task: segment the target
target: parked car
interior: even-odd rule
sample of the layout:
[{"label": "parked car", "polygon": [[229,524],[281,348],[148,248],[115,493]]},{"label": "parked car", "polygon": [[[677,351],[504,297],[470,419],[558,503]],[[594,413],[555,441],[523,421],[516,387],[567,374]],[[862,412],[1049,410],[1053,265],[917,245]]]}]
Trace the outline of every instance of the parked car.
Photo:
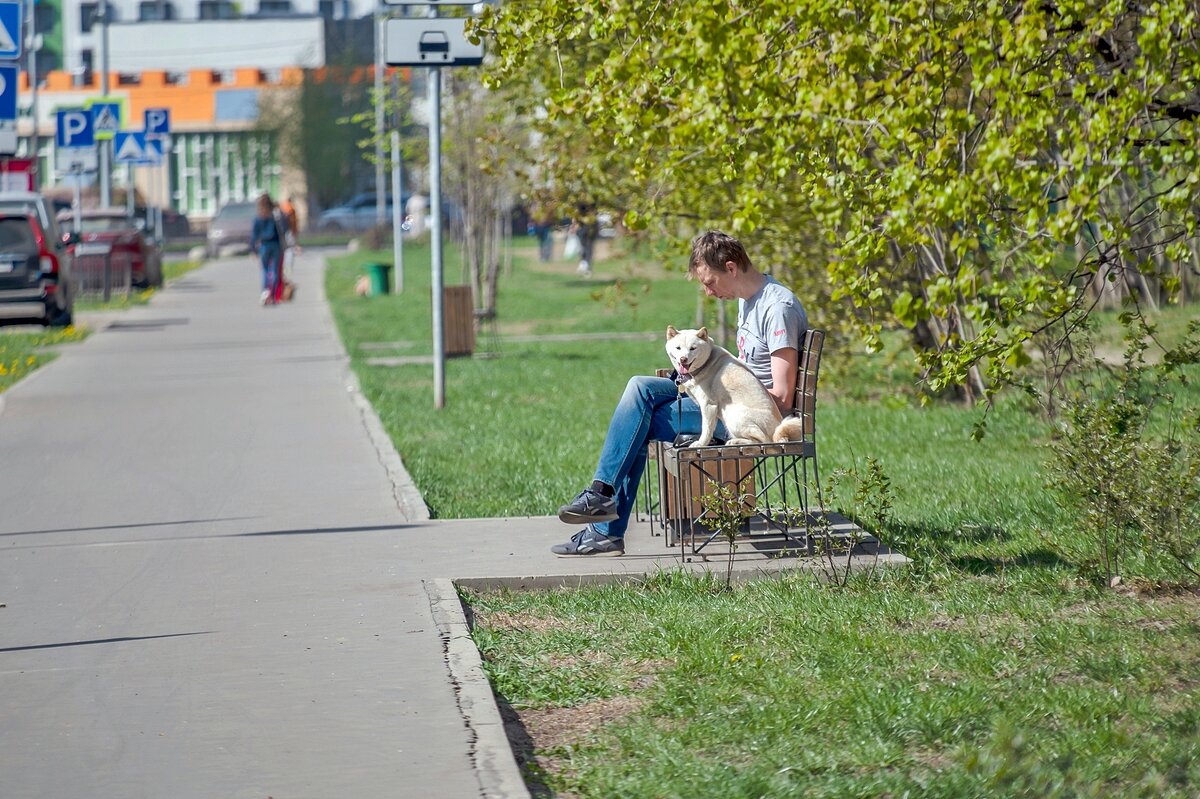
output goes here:
[{"label": "parked car", "polygon": [[[169,208],[162,208],[163,222],[163,236],[168,239],[184,238],[191,235],[191,227],[187,216]],[[139,205],[135,207],[135,216],[144,221],[147,231],[154,231],[153,213],[157,209]]]},{"label": "parked car", "polygon": [[[375,226],[377,217],[376,200],[373,191],[356,195],[344,204],[332,207],[321,213],[317,220],[316,227],[317,232],[354,232],[368,230]],[[386,196],[385,224],[390,224],[392,212],[392,196]],[[402,196],[402,203],[407,204],[408,196]]]},{"label": "parked car", "polygon": [[129,216],[125,208],[82,209],[77,230],[73,211],[60,212],[58,219],[68,250],[74,259],[75,270],[79,273],[89,269],[102,268],[105,259],[117,267],[129,263],[132,284],[137,287],[161,286],[163,281],[161,248],[153,240],[142,219]]},{"label": "parked car", "polygon": [[42,195],[29,192],[1,192],[0,197],[0,323],[36,321],[44,325],[63,326],[71,324],[73,312],[73,292],[71,280],[71,261],[57,226],[51,202]]},{"label": "parked car", "polygon": [[209,228],[206,247],[209,257],[248,253],[253,223],[256,213],[256,201],[231,202],[224,205],[213,219]]}]

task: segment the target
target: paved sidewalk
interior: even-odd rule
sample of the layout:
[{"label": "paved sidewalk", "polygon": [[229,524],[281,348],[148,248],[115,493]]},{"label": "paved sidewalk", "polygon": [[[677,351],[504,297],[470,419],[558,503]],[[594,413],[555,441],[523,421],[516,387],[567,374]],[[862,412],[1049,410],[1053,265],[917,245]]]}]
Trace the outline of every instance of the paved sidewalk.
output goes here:
[{"label": "paved sidewalk", "polygon": [[[524,792],[495,719],[447,577],[476,584],[549,585],[596,579],[595,574],[641,575],[681,564],[643,524],[632,530],[625,558],[555,559],[547,549],[573,532],[555,518],[431,521],[373,412],[360,397],[323,298],[320,257],[308,252],[297,261],[297,300],[278,308],[258,307],[258,269],[249,257],[216,261],[170,285],[147,307],[93,318],[99,332],[0,397],[0,711],[0,765],[5,797],[383,797],[521,796]],[[745,551],[737,568],[750,572],[793,564]]]}]

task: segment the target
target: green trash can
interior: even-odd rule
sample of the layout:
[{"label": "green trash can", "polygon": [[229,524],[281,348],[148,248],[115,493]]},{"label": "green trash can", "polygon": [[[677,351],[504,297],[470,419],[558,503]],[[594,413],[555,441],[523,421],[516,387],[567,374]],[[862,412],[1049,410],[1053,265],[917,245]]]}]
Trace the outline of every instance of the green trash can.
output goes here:
[{"label": "green trash can", "polygon": [[378,263],[371,263],[367,265],[370,282],[370,292],[371,296],[387,295],[390,290],[389,274],[391,269],[391,265]]}]

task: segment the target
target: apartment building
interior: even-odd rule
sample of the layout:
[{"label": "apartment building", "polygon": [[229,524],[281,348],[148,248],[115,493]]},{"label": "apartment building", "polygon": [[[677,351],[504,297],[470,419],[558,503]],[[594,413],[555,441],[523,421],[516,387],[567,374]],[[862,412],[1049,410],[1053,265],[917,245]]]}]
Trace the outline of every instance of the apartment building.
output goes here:
[{"label": "apartment building", "polygon": [[371,64],[374,54],[373,2],[361,0],[109,0],[107,25],[101,13],[105,4],[91,0],[60,0],[62,13],[55,29],[55,45],[61,43],[61,70],[39,71],[36,93],[24,71],[19,92],[18,155],[37,154],[40,187],[49,187],[62,177],[55,175],[54,134],[57,108],[78,106],[104,93],[103,65],[107,65],[108,95],[121,99],[126,129],[139,129],[145,108],[170,108],[172,124],[171,146],[163,169],[113,170],[113,185],[122,186],[130,173],[140,192],[203,222],[227,201],[251,199],[263,191],[304,196],[304,175],[285,174],[273,139],[258,121],[262,93],[294,90],[307,70],[323,70],[328,64]]}]

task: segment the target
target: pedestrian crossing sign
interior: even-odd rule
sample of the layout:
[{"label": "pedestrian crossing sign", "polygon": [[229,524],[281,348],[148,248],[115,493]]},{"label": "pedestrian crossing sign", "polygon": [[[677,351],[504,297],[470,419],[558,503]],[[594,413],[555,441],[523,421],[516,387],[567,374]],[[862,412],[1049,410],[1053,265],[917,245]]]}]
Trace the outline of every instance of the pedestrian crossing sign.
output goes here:
[{"label": "pedestrian crossing sign", "polygon": [[122,98],[103,97],[105,98],[95,98],[85,105],[91,114],[94,136],[95,140],[113,139],[116,133],[121,128],[122,114]]},{"label": "pedestrian crossing sign", "polygon": [[125,163],[145,165],[156,165],[161,164],[163,155],[157,140],[147,138],[145,131],[123,131],[115,133],[114,142],[114,160],[118,163]]},{"label": "pedestrian crossing sign", "polygon": [[12,2],[7,0],[0,3],[0,59],[7,60],[19,60],[22,50],[22,2]]}]

